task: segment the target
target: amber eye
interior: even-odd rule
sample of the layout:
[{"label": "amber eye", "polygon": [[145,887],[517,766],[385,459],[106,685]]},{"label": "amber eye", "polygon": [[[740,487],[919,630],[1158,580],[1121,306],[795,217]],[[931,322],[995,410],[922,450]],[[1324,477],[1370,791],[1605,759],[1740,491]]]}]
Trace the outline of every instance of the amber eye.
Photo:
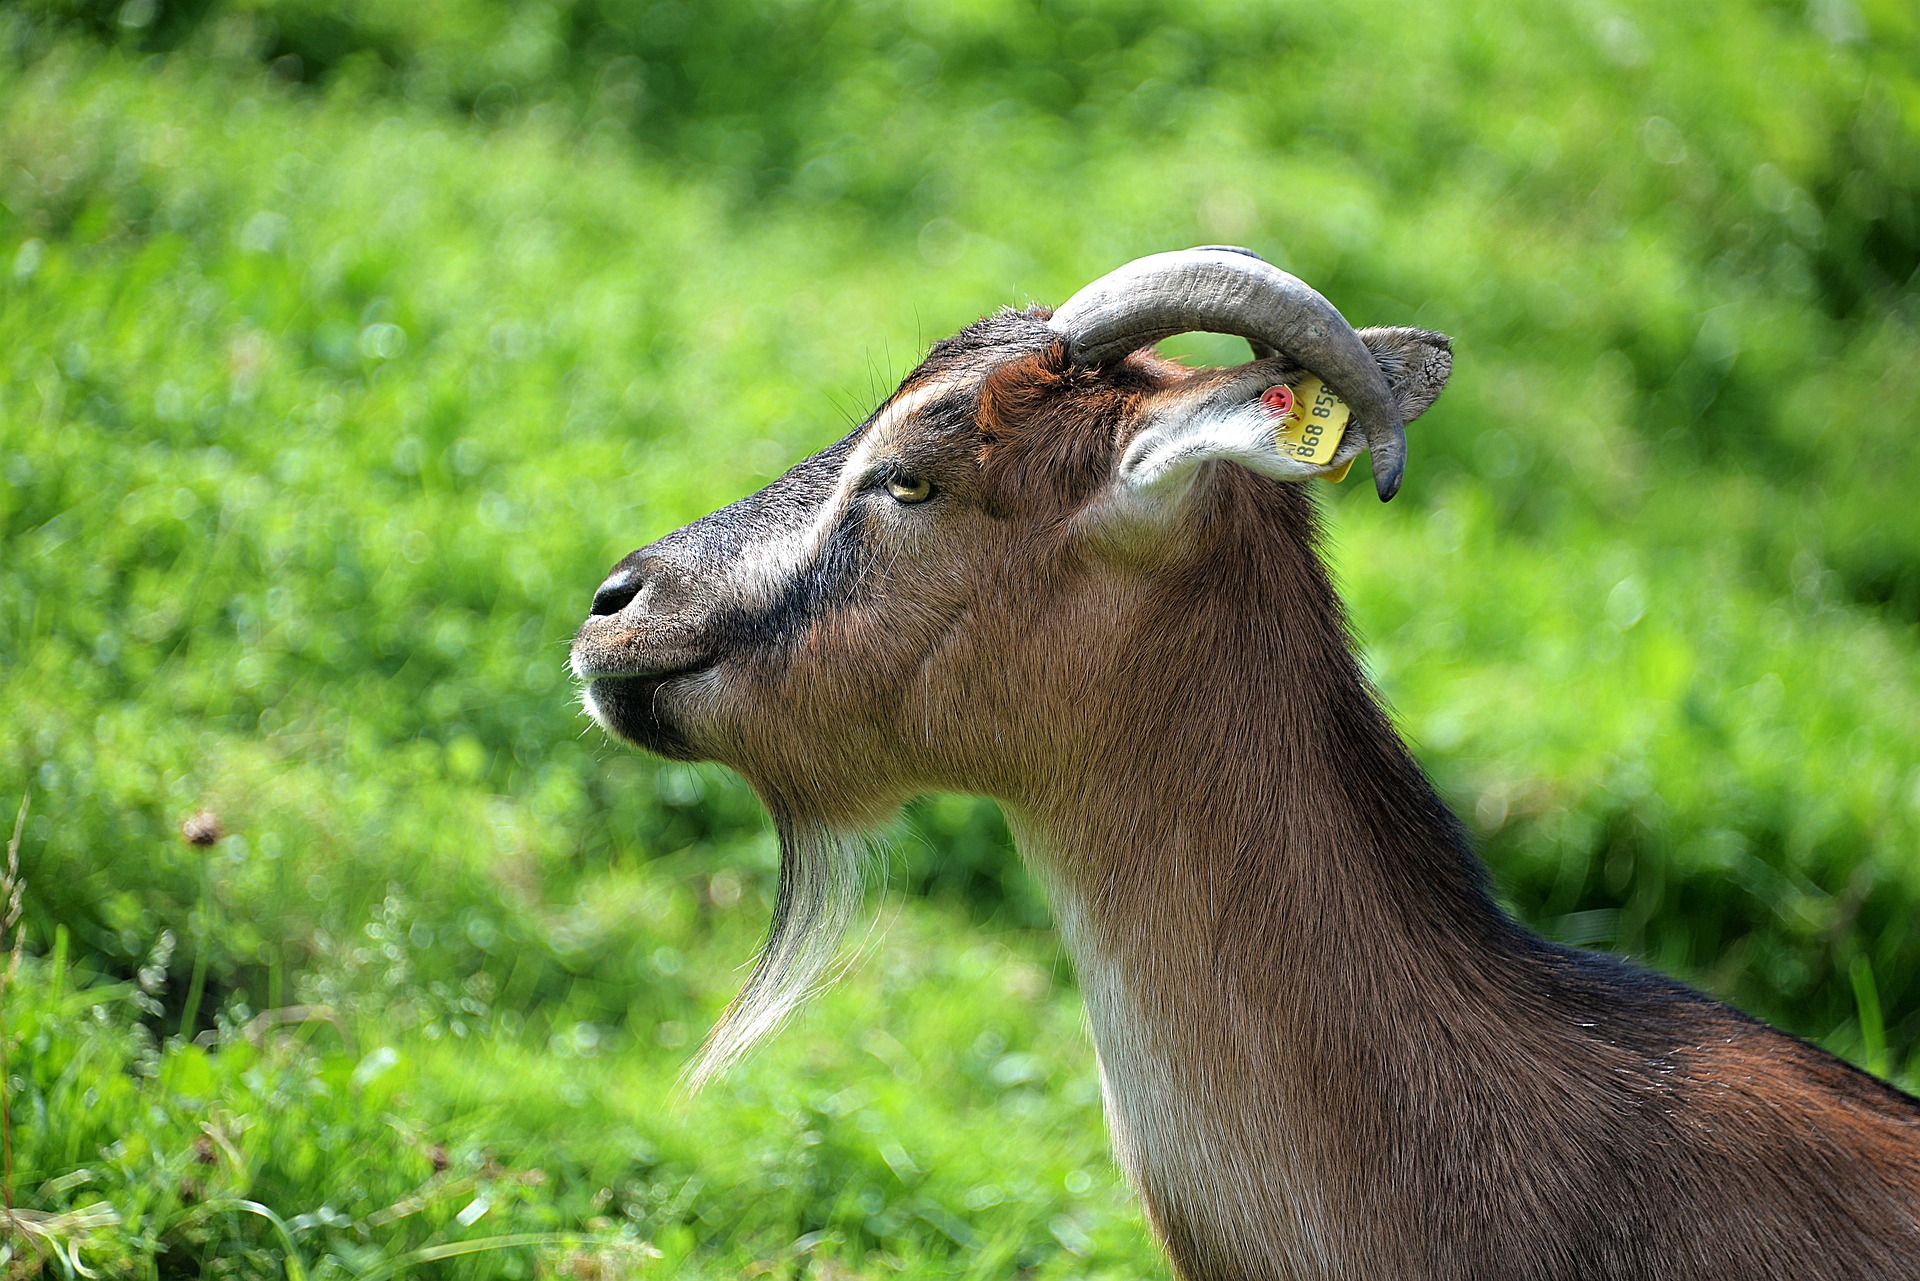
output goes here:
[{"label": "amber eye", "polygon": [[911,505],[926,501],[931,495],[931,483],[923,477],[898,476],[887,480],[886,486],[889,493],[899,503]]}]

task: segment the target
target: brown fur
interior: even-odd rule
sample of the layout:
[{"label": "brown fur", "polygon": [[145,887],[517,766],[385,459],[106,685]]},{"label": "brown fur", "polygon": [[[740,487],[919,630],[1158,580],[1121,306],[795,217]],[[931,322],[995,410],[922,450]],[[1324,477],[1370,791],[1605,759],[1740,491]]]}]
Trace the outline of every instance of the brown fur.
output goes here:
[{"label": "brown fur", "polygon": [[[1193,371],[1143,355],[1102,371],[1073,367],[1034,315],[989,321],[937,350],[908,386],[956,389],[856,436],[835,466],[897,466],[931,479],[938,497],[923,508],[892,507],[843,478],[837,494],[846,518],[775,605],[719,604],[671,633],[709,635],[710,668],[648,685],[650,708],[691,753],[739,767],[779,811],[834,825],[871,821],[914,793],[939,787],[998,798],[1054,896],[1089,998],[1118,1154],[1181,1278],[1920,1278],[1920,1104],[1810,1047],[1661,977],[1542,942],[1499,913],[1456,823],[1394,733],[1355,663],[1342,609],[1318,557],[1316,512],[1307,490],[1224,464],[1205,468],[1171,524],[1144,537],[1089,533],[1131,433],[1213,390],[1283,377],[1284,357],[1242,371]],[[1436,397],[1450,360],[1431,334],[1374,330],[1375,349],[1414,414]],[[698,525],[628,559],[691,574],[718,537]],[[589,622],[575,653],[614,653],[657,620],[639,610]],[[606,719],[644,743],[631,710]]]}]

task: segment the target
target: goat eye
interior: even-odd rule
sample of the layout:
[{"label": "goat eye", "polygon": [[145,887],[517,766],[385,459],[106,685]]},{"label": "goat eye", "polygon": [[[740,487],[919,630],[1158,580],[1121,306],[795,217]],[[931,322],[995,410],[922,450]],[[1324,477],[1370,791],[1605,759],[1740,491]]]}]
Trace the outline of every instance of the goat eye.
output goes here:
[{"label": "goat eye", "polygon": [[890,495],[898,502],[909,505],[925,502],[931,495],[931,483],[923,477],[893,477],[886,482],[886,487]]}]

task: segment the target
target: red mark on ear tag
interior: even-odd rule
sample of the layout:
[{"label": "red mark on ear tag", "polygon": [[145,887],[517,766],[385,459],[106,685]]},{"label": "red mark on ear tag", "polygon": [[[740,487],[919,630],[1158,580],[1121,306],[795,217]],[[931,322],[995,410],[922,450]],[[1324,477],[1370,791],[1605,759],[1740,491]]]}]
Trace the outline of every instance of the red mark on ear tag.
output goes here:
[{"label": "red mark on ear tag", "polygon": [[1294,407],[1294,394],[1287,385],[1276,385],[1267,389],[1261,396],[1261,403],[1273,417],[1284,417],[1291,413]]}]

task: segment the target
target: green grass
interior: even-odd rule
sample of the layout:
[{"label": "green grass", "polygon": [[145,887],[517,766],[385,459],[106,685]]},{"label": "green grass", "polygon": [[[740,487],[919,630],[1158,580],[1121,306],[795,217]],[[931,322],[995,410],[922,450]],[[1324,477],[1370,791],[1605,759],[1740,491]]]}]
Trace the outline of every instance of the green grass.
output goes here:
[{"label": "green grass", "polygon": [[[676,1080],[694,1024],[635,1019],[616,1026],[556,1020],[551,1034],[451,1035],[359,1018],[348,1028],[308,1010],[299,1021],[223,1020],[196,1042],[157,1038],[139,1018],[153,998],[137,984],[114,984],[30,959],[7,1011],[15,1075],[15,1162],[25,1199],[75,1211],[107,1205],[117,1222],[63,1238],[96,1271],[142,1270],[276,1276],[290,1253],[313,1275],[386,1275],[464,1243],[477,1250],[441,1265],[465,1274],[534,1276],[531,1258],[564,1275],[734,1276],[760,1262],[783,1270],[826,1259],[941,1275],[1138,1275],[1158,1268],[1133,1208],[1108,1170],[1093,1073],[1075,996],[1049,974],[1050,940],[988,939],[936,912],[906,912],[796,1035],[696,1101],[679,1098]],[[742,929],[703,938],[690,913],[649,940],[679,953],[674,966],[724,977],[750,941]]]},{"label": "green grass", "polygon": [[[1329,490],[1336,567],[1400,723],[1477,834],[1513,907],[1549,934],[1634,953],[1911,1085],[1920,1066],[1920,454],[1920,281],[1920,28],[1902,6],[1579,8],[1355,5],[719,5],[699,24],[671,4],[30,4],[0,19],[0,806],[33,798],[20,849],[25,957],[4,1005],[16,1203],[50,1218],[4,1248],[20,1274],[315,1276],[1166,1275],[1109,1163],[1071,972],[989,806],[937,797],[900,824],[874,941],[838,987],[732,1079],[680,1103],[675,1080],[765,925],[774,847],[752,795],[723,771],[658,764],[584,734],[561,663],[592,586],[623,553],[769,479],[843,431],[939,336],[1003,302],[1052,301],[1133,253],[1222,240],[1252,244],[1322,287],[1359,322],[1429,324],[1458,337],[1455,383],[1418,427],[1402,499]],[[211,848],[183,842],[179,823],[209,809],[227,833]],[[1194,357],[1232,359],[1231,344],[1185,339]]]}]

